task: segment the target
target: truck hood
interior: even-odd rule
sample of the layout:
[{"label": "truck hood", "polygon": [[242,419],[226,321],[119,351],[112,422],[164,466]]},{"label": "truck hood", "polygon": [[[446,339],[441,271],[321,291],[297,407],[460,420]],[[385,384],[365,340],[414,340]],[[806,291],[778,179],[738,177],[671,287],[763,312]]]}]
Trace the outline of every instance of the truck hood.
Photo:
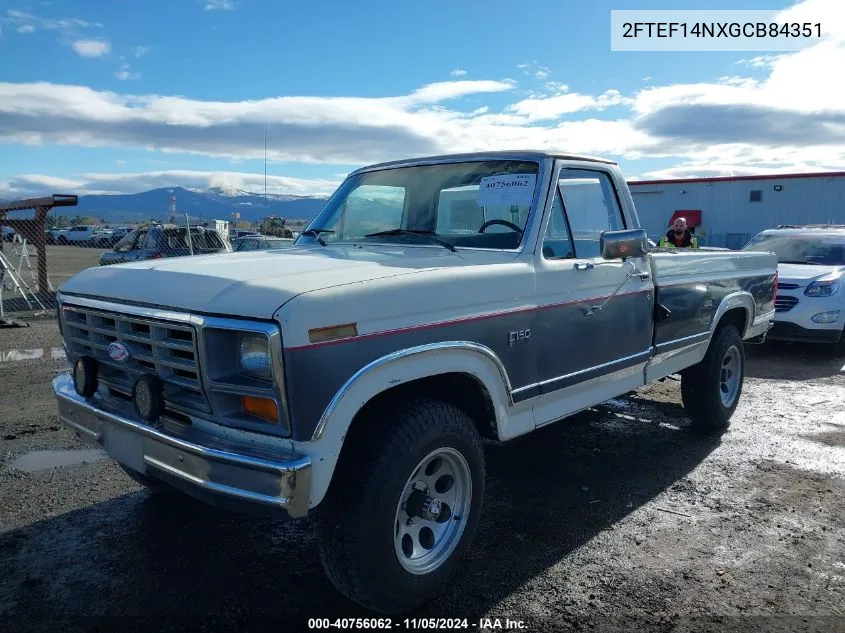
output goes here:
[{"label": "truck hood", "polygon": [[842,274],[845,270],[845,266],[818,265],[802,264],[794,264],[778,263],[779,283],[792,283],[803,287],[820,278]]},{"label": "truck hood", "polygon": [[308,246],[287,248],[276,251],[257,251],[162,259],[89,268],[68,280],[59,290],[64,293],[106,300],[115,300],[193,312],[270,319],[279,307],[295,296],[309,291],[415,273],[463,263],[462,257],[439,247],[385,247],[377,248]]}]

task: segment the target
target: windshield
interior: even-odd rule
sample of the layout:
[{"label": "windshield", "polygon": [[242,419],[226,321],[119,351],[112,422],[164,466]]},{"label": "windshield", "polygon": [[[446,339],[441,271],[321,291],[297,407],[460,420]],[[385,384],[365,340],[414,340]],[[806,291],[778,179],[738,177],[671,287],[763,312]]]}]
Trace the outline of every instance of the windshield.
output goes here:
[{"label": "windshield", "polygon": [[[456,246],[499,249],[516,249],[521,242],[535,193],[539,164],[531,161],[500,160],[415,166],[389,169],[358,174],[346,180],[309,226],[300,240],[307,243],[319,241],[324,244],[348,242],[432,244],[422,233]],[[372,235],[386,231],[393,233],[385,235]]]},{"label": "windshield", "polygon": [[126,235],[119,241],[115,244],[114,249],[116,251],[128,251],[132,246],[136,237],[136,233],[132,232]]},{"label": "windshield", "polygon": [[774,252],[779,263],[807,264],[845,266],[845,236],[821,235],[787,235],[761,234],[753,238],[742,250]]}]

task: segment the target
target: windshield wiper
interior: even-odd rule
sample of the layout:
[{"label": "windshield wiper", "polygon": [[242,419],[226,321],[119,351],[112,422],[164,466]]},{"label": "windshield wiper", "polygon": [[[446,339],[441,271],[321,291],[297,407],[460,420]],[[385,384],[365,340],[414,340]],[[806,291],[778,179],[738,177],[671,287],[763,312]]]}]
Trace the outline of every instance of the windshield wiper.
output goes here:
[{"label": "windshield wiper", "polygon": [[410,235],[422,237],[428,239],[433,242],[441,245],[453,252],[457,252],[454,245],[444,240],[437,238],[434,231],[407,229],[393,229],[364,235],[364,237],[380,237],[393,236]]},{"label": "windshield wiper", "polygon": [[302,232],[301,235],[311,237],[315,237],[317,242],[322,246],[326,246],[326,243],[318,236],[323,233],[330,234],[336,233],[334,232],[336,231],[319,228],[317,229],[308,229]]},{"label": "windshield wiper", "polygon": [[786,264],[809,265],[826,265],[819,262],[805,261],[795,261],[785,260],[783,261],[778,262],[781,263]]}]

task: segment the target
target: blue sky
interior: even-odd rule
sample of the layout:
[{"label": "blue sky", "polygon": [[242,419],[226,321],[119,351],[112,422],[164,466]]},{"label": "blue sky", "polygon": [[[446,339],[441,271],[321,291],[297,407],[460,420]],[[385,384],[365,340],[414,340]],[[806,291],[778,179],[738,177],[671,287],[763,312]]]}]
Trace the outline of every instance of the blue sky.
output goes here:
[{"label": "blue sky", "polygon": [[[845,164],[842,90],[826,78],[823,70],[845,62],[843,33],[834,31],[820,43],[794,54],[610,52],[610,9],[701,9],[699,4],[662,0],[569,2],[540,0],[524,3],[489,1],[405,3],[290,2],[286,0],[148,0],[144,2],[105,2],[101,0],[0,1],[0,198],[39,192],[126,192],[166,186],[263,190],[264,127],[268,122],[271,190],[281,193],[328,193],[347,172],[361,164],[419,154],[518,147],[545,148],[606,156],[618,160],[628,176],[642,178],[842,169]],[[790,11],[824,16],[831,24],[843,22],[837,0],[804,0]],[[793,2],[746,0],[743,9],[787,9]],[[707,9],[733,9],[736,2],[708,0]]]}]

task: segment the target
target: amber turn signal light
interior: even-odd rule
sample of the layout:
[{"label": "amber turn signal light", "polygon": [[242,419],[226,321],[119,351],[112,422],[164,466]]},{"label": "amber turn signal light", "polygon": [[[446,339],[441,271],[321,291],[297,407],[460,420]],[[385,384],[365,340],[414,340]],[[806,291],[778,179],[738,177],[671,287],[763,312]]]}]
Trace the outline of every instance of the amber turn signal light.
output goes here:
[{"label": "amber turn signal light", "polygon": [[326,327],[310,329],[308,332],[310,342],[315,343],[324,342],[357,336],[357,323],[348,323]]},{"label": "amber turn signal light", "polygon": [[242,408],[245,412],[270,422],[278,422],[278,407],[273,399],[251,396],[242,396]]}]

